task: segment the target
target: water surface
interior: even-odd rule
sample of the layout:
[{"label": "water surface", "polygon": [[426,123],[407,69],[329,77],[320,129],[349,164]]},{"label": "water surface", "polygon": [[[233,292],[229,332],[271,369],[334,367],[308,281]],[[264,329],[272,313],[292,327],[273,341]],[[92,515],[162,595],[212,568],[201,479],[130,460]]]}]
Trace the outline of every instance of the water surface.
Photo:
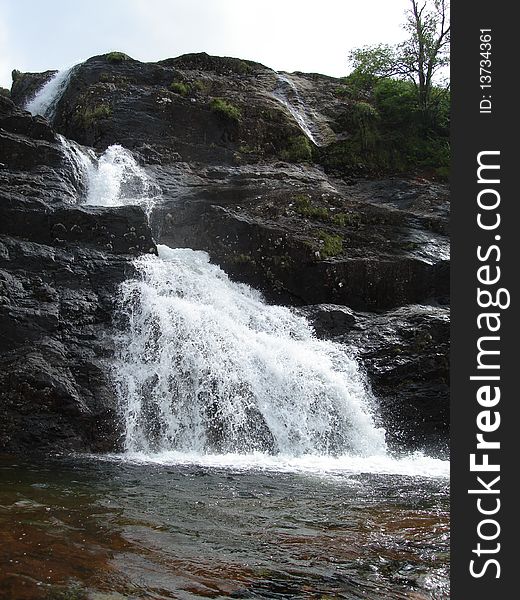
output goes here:
[{"label": "water surface", "polygon": [[55,458],[37,462],[17,461],[4,457],[1,463],[0,522],[0,599],[92,599],[96,600],[198,598],[326,599],[330,598],[401,599],[448,599],[449,506],[447,478],[415,475],[315,471],[277,470],[264,466],[221,467],[210,464],[169,464],[84,457]]}]

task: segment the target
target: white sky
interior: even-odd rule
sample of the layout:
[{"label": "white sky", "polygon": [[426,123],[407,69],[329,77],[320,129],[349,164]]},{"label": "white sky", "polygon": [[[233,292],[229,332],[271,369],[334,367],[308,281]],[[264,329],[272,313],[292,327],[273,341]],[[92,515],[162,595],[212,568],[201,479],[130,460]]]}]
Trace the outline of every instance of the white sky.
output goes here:
[{"label": "white sky", "polygon": [[0,86],[11,87],[11,70],[39,71],[69,67],[91,56],[115,50],[122,51],[141,61],[158,60],[190,52],[199,52],[255,60],[277,70],[316,72],[342,77],[348,73],[347,56],[350,49],[373,43],[392,43],[402,40],[404,36],[401,25],[409,0],[0,0]]}]

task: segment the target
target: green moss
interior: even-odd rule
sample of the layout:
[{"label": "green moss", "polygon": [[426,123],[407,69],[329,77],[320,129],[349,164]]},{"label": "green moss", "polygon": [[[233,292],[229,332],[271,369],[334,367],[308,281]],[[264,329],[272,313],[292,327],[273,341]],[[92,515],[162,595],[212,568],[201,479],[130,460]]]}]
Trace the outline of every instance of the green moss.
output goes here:
[{"label": "green moss", "polygon": [[348,87],[343,86],[335,88],[334,92],[336,96],[341,97],[345,97],[349,96],[351,92],[350,91]]},{"label": "green moss", "polygon": [[79,115],[84,126],[87,127],[91,126],[98,121],[108,118],[112,115],[112,110],[110,106],[106,104],[102,103],[95,106],[85,108],[83,112]]},{"label": "green moss", "polygon": [[200,79],[198,79],[193,82],[191,87],[194,92],[201,94],[208,94],[211,88],[211,83]]},{"label": "green moss", "polygon": [[170,91],[171,91],[177,94],[184,96],[188,95],[190,88],[186,83],[180,82],[172,82],[169,87]]},{"label": "green moss", "polygon": [[325,207],[317,207],[312,204],[311,200],[308,196],[302,195],[298,195],[294,197],[294,204],[295,202],[294,210],[299,214],[306,217],[320,219],[320,220],[329,221],[329,210]]},{"label": "green moss", "polygon": [[298,162],[307,161],[312,159],[312,148],[308,138],[304,135],[298,135],[289,139],[286,149],[280,153],[280,157],[284,160],[291,162]]},{"label": "green moss", "polygon": [[331,222],[336,225],[343,227],[350,226],[358,227],[361,222],[361,218],[360,214],[356,213],[337,213],[331,218]]},{"label": "green moss", "polygon": [[321,230],[316,233],[322,243],[319,250],[321,258],[327,258],[331,257],[336,256],[342,253],[343,249],[343,241],[341,237],[337,235],[330,234]]},{"label": "green moss", "polygon": [[121,52],[114,51],[109,53],[108,52],[105,56],[105,57],[108,62],[115,63],[120,63],[129,60],[131,60],[131,57],[126,54]]},{"label": "green moss", "polygon": [[220,98],[214,98],[210,104],[211,110],[220,116],[232,121],[238,122],[241,117],[241,112],[239,108],[224,99]]}]

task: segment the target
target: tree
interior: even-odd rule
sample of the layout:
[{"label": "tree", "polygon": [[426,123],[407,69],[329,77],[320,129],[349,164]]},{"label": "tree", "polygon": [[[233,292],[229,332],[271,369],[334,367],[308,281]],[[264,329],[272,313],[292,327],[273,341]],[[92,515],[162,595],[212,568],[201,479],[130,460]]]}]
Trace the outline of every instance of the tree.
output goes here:
[{"label": "tree", "polygon": [[349,57],[355,73],[368,78],[380,78],[395,77],[412,81],[416,89],[418,104],[422,111],[428,111],[431,105],[434,78],[440,69],[449,65],[449,48],[450,38],[449,5],[448,0],[410,0],[411,6],[406,13],[406,20],[403,26],[408,35],[406,41],[393,46],[381,44],[353,50]]}]

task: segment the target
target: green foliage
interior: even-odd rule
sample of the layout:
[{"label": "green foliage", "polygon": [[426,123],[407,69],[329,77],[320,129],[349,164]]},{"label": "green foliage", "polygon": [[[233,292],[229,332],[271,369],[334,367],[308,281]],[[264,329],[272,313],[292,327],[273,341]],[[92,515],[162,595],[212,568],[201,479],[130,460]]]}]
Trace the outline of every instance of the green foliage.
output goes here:
[{"label": "green foliage", "polygon": [[299,195],[294,197],[295,204],[294,211],[303,216],[311,218],[315,218],[326,221],[329,219],[329,210],[324,207],[317,207],[312,205],[311,199],[307,196],[303,195]]},{"label": "green foliage", "polygon": [[200,79],[194,81],[191,87],[194,92],[202,94],[206,94],[210,92],[211,86],[210,82],[205,81]]},{"label": "green foliage", "polygon": [[85,127],[89,127],[98,121],[104,119],[108,118],[112,115],[112,111],[111,107],[106,104],[102,103],[92,107],[87,107],[81,114],[81,119]]},{"label": "green foliage", "polygon": [[423,111],[430,109],[435,78],[435,74],[441,69],[449,65],[450,26],[449,19],[449,0],[410,0],[410,7],[405,14],[406,18],[403,27],[409,37],[399,44],[392,46],[382,44],[353,50],[349,57],[357,77],[361,80],[396,77],[413,83],[418,104]]},{"label": "green foliage", "polygon": [[332,223],[338,226],[344,227],[349,226],[358,227],[361,223],[361,216],[357,213],[338,213],[331,217],[331,221]]},{"label": "green foliage", "polygon": [[17,81],[20,77],[22,75],[21,71],[17,70],[18,69],[13,69],[11,74],[12,76],[12,81],[13,83]]},{"label": "green foliage", "polygon": [[175,81],[177,82],[172,82],[169,87],[170,91],[171,91],[177,94],[184,96],[188,95],[190,88],[186,83]]},{"label": "green foliage", "polygon": [[322,230],[317,231],[317,235],[322,243],[320,246],[320,258],[327,258],[337,256],[343,252],[343,241],[341,237],[337,235],[330,234]]},{"label": "green foliage", "polygon": [[289,138],[286,149],[280,153],[280,157],[284,160],[291,162],[298,162],[307,161],[312,159],[312,148],[308,138],[304,135],[300,135]]},{"label": "green foliage", "polygon": [[108,53],[104,56],[108,62],[114,63],[118,63],[123,62],[129,60],[131,60],[131,57],[126,54],[121,52],[114,51],[112,52]]},{"label": "green foliage", "polygon": [[348,98],[340,123],[350,135],[345,141],[335,143],[321,152],[321,161],[327,168],[365,172],[409,172],[415,170],[425,171],[441,179],[446,179],[449,170],[450,160],[449,130],[450,100],[449,92],[441,88],[433,88],[429,107],[426,111],[420,106],[415,87],[412,82],[389,78],[363,78],[358,72],[343,79]]},{"label": "green foliage", "polygon": [[241,117],[241,113],[240,109],[224,99],[220,98],[214,98],[210,104],[212,110],[217,114],[231,121],[238,122]]},{"label": "green foliage", "polygon": [[376,79],[380,77],[387,77],[395,75],[395,64],[397,60],[396,51],[393,47],[385,44],[380,44],[375,46],[358,48],[350,52],[349,58],[354,67],[353,73],[354,81],[361,88],[365,86],[371,86]]},{"label": "green foliage", "polygon": [[9,97],[10,95],[10,90],[9,90],[6,88],[0,87],[0,95],[2,96]]},{"label": "green foliage", "polygon": [[379,114],[377,109],[367,102],[363,101],[356,101],[351,108],[351,117],[357,128],[362,148],[366,150],[366,149],[374,147],[378,137],[378,130],[377,123],[379,118]]}]

